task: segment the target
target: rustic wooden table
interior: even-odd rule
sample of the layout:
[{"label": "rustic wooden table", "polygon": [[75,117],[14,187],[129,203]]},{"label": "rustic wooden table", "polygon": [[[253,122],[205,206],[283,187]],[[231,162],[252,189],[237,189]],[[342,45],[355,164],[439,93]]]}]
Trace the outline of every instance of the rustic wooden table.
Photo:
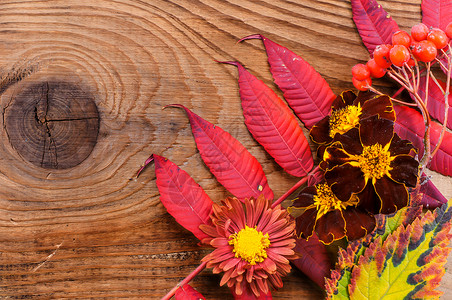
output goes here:
[{"label": "rustic wooden table", "polygon": [[[153,152],[168,157],[191,175],[216,202],[229,195],[203,164],[195,146],[186,116],[180,109],[161,110],[165,104],[180,103],[231,133],[261,162],[276,196],[281,195],[298,180],[284,173],[252,138],[243,124],[237,86],[237,69],[231,66],[218,64],[213,60],[237,60],[275,90],[261,41],[255,40],[237,44],[237,39],[258,32],[300,54],[326,79],[335,93],[352,88],[350,70],[353,65],[369,58],[352,20],[350,2],[342,0],[269,0],[253,1],[191,0],[171,1],[149,0],[45,0],[39,1],[9,0],[0,2],[0,70],[4,80],[1,88],[0,149],[0,298],[139,298],[158,299],[194,269],[208,251],[200,249],[195,238],[175,222],[160,203],[153,168],[147,168],[137,180],[131,180],[141,163]],[[284,281],[284,289],[273,293],[275,299],[319,299],[323,291],[295,269]],[[404,30],[420,21],[420,0],[379,0]],[[228,288],[218,286],[220,277],[205,269],[192,283],[208,299],[231,299]],[[452,197],[451,179],[434,174],[435,183],[448,198]],[[447,270],[441,289],[446,292],[444,299],[452,298],[452,272]],[[394,85],[385,79],[375,82],[383,90],[391,92]]]}]

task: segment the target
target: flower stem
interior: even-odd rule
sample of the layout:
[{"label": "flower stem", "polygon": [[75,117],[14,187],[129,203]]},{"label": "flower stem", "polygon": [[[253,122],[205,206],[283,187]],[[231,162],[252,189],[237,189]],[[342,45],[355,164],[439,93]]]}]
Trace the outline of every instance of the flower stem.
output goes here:
[{"label": "flower stem", "polygon": [[203,262],[193,271],[184,279],[180,282],[169,292],[162,298],[160,299],[163,300],[168,300],[175,295],[176,292],[178,288],[187,284],[197,275],[206,267],[207,263],[206,261],[204,262]]}]

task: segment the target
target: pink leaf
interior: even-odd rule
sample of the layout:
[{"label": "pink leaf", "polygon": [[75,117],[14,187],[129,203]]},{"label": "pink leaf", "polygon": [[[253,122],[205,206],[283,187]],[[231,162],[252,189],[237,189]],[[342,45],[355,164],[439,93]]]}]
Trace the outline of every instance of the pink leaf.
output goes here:
[{"label": "pink leaf", "polygon": [[203,299],[204,300],[206,299],[202,294],[197,291],[192,287],[189,285],[187,284],[182,287],[178,287],[180,288],[176,290],[175,297],[176,300],[199,300]]},{"label": "pink leaf", "polygon": [[[440,89],[430,77],[429,82],[429,87],[427,107],[429,112],[432,117],[443,123],[444,119],[445,105],[445,99],[443,94]],[[452,96],[450,93],[448,99],[449,104],[447,126],[450,129],[452,129]],[[422,99],[425,99],[425,86],[426,78],[421,76],[420,88],[419,89],[419,94]],[[437,80],[440,84],[444,91],[446,85],[443,81]]]},{"label": "pink leaf", "polygon": [[428,179],[424,173],[420,181],[425,180],[427,180],[421,186],[419,191],[422,195],[422,197],[420,203],[422,205],[426,208],[430,209],[434,209],[441,206],[445,203],[447,202],[447,200],[444,196],[436,187],[431,180]]},{"label": "pink leaf", "polygon": [[234,195],[239,199],[243,199],[252,197],[257,198],[261,193],[268,199],[273,199],[273,193],[268,185],[266,177],[261,166],[254,156],[251,155],[244,146],[227,132],[202,118],[191,111],[182,105],[175,104],[170,106],[183,108],[187,114],[198,149],[203,160],[210,170],[221,184]]},{"label": "pink leaf", "polygon": [[199,229],[199,225],[204,224],[211,225],[211,220],[209,216],[212,210],[213,203],[204,191],[188,174],[166,158],[153,154],[155,165],[156,183],[160,193],[160,199],[163,204],[169,213],[175,218],[178,223],[191,232],[200,240],[208,237],[204,232]]},{"label": "pink leaf", "polygon": [[[415,147],[419,149],[418,156],[422,157],[424,152],[423,145],[423,137],[425,128],[421,114],[417,111],[409,107],[403,106],[394,106],[396,113],[396,122],[394,128],[396,132],[402,139],[406,139],[411,141]],[[444,137],[444,138],[438,151],[431,161],[429,168],[444,175],[452,176],[452,134],[446,131]],[[441,132],[441,126],[433,122],[431,124],[431,133],[430,142],[432,150],[436,146]]]},{"label": "pink leaf", "polygon": [[363,42],[367,48],[370,54],[372,54],[376,46],[383,44],[391,44],[392,34],[400,29],[397,24],[381,6],[376,0],[351,0],[353,19]]},{"label": "pink leaf", "polygon": [[304,60],[293,52],[261,35],[253,35],[241,39],[240,41],[251,39],[262,39],[268,56],[268,61],[270,65],[270,70],[276,83],[283,92],[286,100],[295,113],[308,129],[309,129],[316,123],[328,115],[332,102],[335,98],[334,94],[327,83],[318,72]]},{"label": "pink leaf", "polygon": [[452,21],[452,2],[449,0],[423,0],[421,5],[422,11],[422,23],[423,23],[430,27],[439,28],[445,30],[446,26]]},{"label": "pink leaf", "polygon": [[304,135],[301,127],[299,126],[295,117],[283,101],[268,87],[261,81],[247,71],[243,66],[236,62],[224,62],[238,67],[240,92],[241,102],[245,119],[245,124],[252,135],[287,173],[300,177],[305,176],[313,166],[313,161],[311,151],[307,140]]},{"label": "pink leaf", "polygon": [[323,288],[325,283],[325,277],[328,277],[330,275],[330,271],[333,267],[332,263],[328,255],[325,245],[320,241],[315,233],[307,240],[302,238],[296,240],[296,246],[294,249],[295,252],[300,254],[300,258],[292,261],[292,263],[312,280],[318,285]]}]

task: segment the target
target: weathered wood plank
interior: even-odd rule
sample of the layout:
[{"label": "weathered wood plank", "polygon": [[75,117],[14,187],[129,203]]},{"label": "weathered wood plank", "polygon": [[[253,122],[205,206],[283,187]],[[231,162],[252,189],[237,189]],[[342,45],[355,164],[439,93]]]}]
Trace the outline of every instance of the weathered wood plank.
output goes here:
[{"label": "weathered wood plank", "polygon": [[[228,195],[203,164],[195,146],[186,117],[181,110],[160,108],[171,103],[183,104],[210,121],[217,124],[241,141],[262,164],[277,197],[297,181],[282,171],[252,138],[244,126],[238,94],[236,68],[219,64],[213,60],[238,60],[275,90],[261,41],[248,41],[237,45],[236,40],[249,34],[260,33],[298,53],[326,78],[335,93],[351,88],[350,67],[368,58],[351,19],[350,2],[341,0],[247,1],[204,0],[200,1],[73,0],[11,1],[0,2],[0,73],[12,80],[2,89],[0,133],[0,297],[24,298],[103,297],[156,299],[162,296],[199,264],[199,260],[209,251],[198,247],[197,241],[171,218],[160,203],[153,170],[149,167],[138,180],[131,180],[140,164],[153,152],[168,157],[191,175],[216,202]],[[5,123],[15,100],[28,87],[47,83],[72,85],[94,101],[99,113],[99,126],[96,145],[83,161],[67,168],[35,164],[12,143]],[[273,294],[278,299],[320,298],[323,292],[299,272],[295,270],[285,281],[284,289]],[[420,20],[420,0],[379,1],[405,30]],[[230,299],[228,288],[218,288],[219,277],[206,270],[192,283],[209,299]],[[448,198],[452,197],[450,179],[434,175],[435,181]],[[451,297],[452,274],[447,271],[442,288]],[[381,80],[376,82],[383,90],[391,91],[390,81]],[[34,147],[42,155],[42,145]]]}]

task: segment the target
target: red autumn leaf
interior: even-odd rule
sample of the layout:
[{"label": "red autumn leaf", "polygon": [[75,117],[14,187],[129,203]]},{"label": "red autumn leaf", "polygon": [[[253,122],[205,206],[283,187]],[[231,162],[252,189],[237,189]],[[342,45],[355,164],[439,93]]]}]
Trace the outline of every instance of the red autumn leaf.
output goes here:
[{"label": "red autumn leaf", "polygon": [[245,119],[245,124],[252,135],[287,173],[300,177],[304,176],[313,168],[313,160],[310,148],[307,140],[295,117],[290,110],[280,98],[268,87],[260,80],[250,73],[240,64],[236,62],[222,62],[237,66],[239,75],[239,82],[241,102]]},{"label": "red autumn leaf", "polygon": [[[430,76],[429,83],[427,106],[429,112],[432,117],[443,123],[444,119],[445,105],[445,99],[443,94],[440,89],[435,83]],[[418,92],[422,99],[425,99],[425,85],[426,79],[425,77],[421,77],[419,92]],[[448,112],[447,128],[452,129],[452,107],[449,107]],[[440,80],[437,80],[440,84],[444,91],[445,87],[446,89],[446,84]],[[452,106],[452,95],[449,93],[448,101],[450,106]]]},{"label": "red autumn leaf", "polygon": [[[403,106],[394,106],[396,113],[396,122],[394,128],[396,132],[400,137],[411,141],[415,147],[419,149],[418,157],[422,157],[424,152],[423,145],[423,139],[425,127],[421,114],[417,111],[409,107]],[[452,176],[452,134],[446,131],[443,140],[439,149],[435,156],[432,159],[429,168],[444,175]],[[432,121],[431,126],[430,142],[432,150],[435,147],[439,139],[441,130],[441,126]]]},{"label": "red autumn leaf", "polygon": [[273,193],[268,185],[266,177],[261,166],[254,156],[252,156],[244,146],[227,132],[221,128],[205,120],[182,105],[176,104],[168,106],[183,108],[187,114],[198,149],[203,160],[210,170],[221,184],[229,191],[239,199],[243,199],[252,197],[257,198],[261,193],[268,199],[273,199]]},{"label": "red autumn leaf", "polygon": [[325,245],[320,241],[315,233],[307,240],[302,238],[296,240],[296,246],[293,250],[300,255],[300,258],[292,261],[293,264],[312,280],[318,285],[323,288],[325,283],[325,277],[329,277],[330,271],[333,267],[333,265],[328,255]]},{"label": "red autumn leaf", "polygon": [[391,44],[391,40],[393,33],[399,30],[399,28],[397,24],[381,6],[376,0],[351,0],[353,19],[357,27],[359,33],[364,44],[367,48],[370,54],[372,54],[376,46],[383,44]]},{"label": "red autumn leaf", "polygon": [[201,300],[201,299],[205,300],[206,298],[192,287],[187,284],[181,287],[180,287],[176,290],[175,297],[176,300]]},{"label": "red autumn leaf", "polygon": [[253,35],[240,39],[240,41],[251,39],[262,39],[268,56],[268,61],[270,65],[270,70],[277,85],[284,92],[284,97],[289,105],[298,117],[303,123],[309,129],[316,123],[328,115],[332,102],[336,97],[330,88],[328,84],[319,73],[302,58],[286,48],[261,35]]},{"label": "red autumn leaf", "polygon": [[420,204],[429,209],[433,209],[441,206],[447,202],[447,200],[444,196],[436,187],[431,180],[427,179],[425,174],[424,173],[421,179],[422,180],[427,180],[421,186],[419,191],[422,195],[421,197]]},{"label": "red autumn leaf", "polygon": [[421,5],[422,11],[422,23],[423,23],[430,27],[439,28],[445,30],[446,26],[452,21],[452,2],[449,0],[423,0]]},{"label": "red autumn leaf", "polygon": [[199,229],[199,225],[204,224],[211,225],[211,220],[209,216],[212,210],[212,201],[203,190],[190,176],[171,161],[163,157],[153,154],[155,166],[156,182],[160,195],[160,199],[163,204],[169,213],[175,218],[178,223],[191,232],[200,240],[208,237],[204,232]]}]

